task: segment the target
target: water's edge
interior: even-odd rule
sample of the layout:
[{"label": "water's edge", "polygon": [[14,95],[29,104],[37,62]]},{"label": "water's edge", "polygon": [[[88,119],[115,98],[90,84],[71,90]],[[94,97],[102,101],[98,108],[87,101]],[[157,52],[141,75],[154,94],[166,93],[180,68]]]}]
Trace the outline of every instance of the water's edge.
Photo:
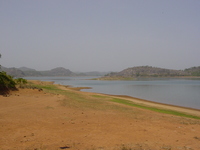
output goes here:
[{"label": "water's edge", "polygon": [[153,80],[149,79],[133,81],[109,81],[89,80],[85,80],[92,77],[28,77],[25,79],[36,80],[49,81],[53,81],[57,84],[65,85],[69,85],[75,87],[91,87],[91,89],[84,89],[80,88],[81,91],[89,92],[100,93],[111,95],[124,95],[149,101],[162,104],[173,105],[187,108],[200,109],[200,80],[180,79],[161,79]]}]

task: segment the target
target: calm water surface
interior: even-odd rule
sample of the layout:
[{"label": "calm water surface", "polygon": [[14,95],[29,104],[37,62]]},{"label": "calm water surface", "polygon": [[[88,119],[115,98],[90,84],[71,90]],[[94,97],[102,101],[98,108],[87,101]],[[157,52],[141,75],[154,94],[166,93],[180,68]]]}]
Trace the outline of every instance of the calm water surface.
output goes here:
[{"label": "calm water surface", "polygon": [[142,79],[135,81],[110,81],[88,80],[84,80],[86,79],[95,78],[93,77],[26,77],[26,79],[30,79],[46,81],[53,81],[58,84],[67,85],[71,85],[77,87],[92,87],[92,89],[86,89],[81,91],[84,91],[109,94],[120,95],[126,95],[152,101],[157,102],[176,105],[181,106],[189,107],[193,108],[200,109],[200,80],[190,79],[157,79]]}]

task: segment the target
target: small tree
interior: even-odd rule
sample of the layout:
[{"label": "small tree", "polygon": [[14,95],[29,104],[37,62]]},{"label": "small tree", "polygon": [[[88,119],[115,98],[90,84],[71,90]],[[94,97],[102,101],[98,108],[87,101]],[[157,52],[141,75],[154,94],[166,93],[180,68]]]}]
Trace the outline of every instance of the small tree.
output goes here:
[{"label": "small tree", "polygon": [[[16,86],[16,84],[14,80],[11,76],[6,74],[6,72],[2,72],[4,71],[0,72],[0,94],[8,94],[10,90],[16,90],[15,84]],[[1,53],[0,56],[1,58]]]},{"label": "small tree", "polygon": [[6,74],[6,72],[0,72],[0,94],[8,94],[10,90],[16,90],[16,86],[15,88],[16,83],[15,82],[11,76]]}]

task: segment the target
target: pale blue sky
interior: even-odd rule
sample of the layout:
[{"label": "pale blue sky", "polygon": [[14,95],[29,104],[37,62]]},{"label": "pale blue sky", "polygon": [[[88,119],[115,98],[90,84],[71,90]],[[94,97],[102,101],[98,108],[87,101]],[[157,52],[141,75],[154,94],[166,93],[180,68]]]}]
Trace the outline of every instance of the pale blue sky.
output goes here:
[{"label": "pale blue sky", "polygon": [[200,66],[200,0],[0,0],[0,52],[3,56],[0,60],[0,64],[6,67],[20,67],[24,66],[39,70],[46,70],[58,67],[64,67],[73,71],[120,71],[129,67],[147,65],[158,67],[173,69],[183,69],[194,66]]}]

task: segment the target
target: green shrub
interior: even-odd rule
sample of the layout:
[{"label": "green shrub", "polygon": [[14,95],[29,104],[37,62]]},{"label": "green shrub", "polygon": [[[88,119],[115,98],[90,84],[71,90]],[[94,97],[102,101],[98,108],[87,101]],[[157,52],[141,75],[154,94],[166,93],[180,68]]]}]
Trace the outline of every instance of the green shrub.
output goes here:
[{"label": "green shrub", "polygon": [[16,84],[19,85],[19,88],[25,88],[27,83],[28,83],[26,79],[20,78],[16,78],[18,79],[15,79]]},{"label": "green shrub", "polygon": [[14,80],[11,76],[6,74],[6,72],[0,72],[0,94],[5,94],[9,93],[10,90],[16,90],[16,84]]}]

